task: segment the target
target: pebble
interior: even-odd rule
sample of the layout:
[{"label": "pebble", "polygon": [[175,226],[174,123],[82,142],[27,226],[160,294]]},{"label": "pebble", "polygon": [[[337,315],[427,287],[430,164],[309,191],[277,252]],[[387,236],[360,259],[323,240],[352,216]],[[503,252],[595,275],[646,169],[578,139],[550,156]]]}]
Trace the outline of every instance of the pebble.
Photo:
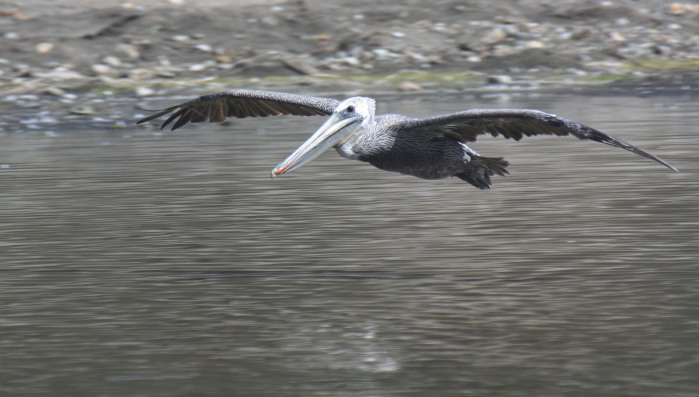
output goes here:
[{"label": "pebble", "polygon": [[112,68],[108,65],[102,64],[95,64],[91,66],[92,71],[99,75],[103,75],[108,74],[112,72]]},{"label": "pebble", "polygon": [[38,95],[32,94],[22,94],[24,95],[20,95],[17,97],[19,100],[26,101],[37,101],[40,99]]},{"label": "pebble", "polygon": [[351,66],[358,66],[362,63],[361,62],[357,57],[351,56],[347,56],[349,57],[342,58],[341,61]]},{"label": "pebble", "polygon": [[377,48],[372,50],[372,52],[376,55],[376,59],[383,60],[390,58],[395,58],[399,56],[399,55],[389,50],[382,48]]},{"label": "pebble", "polygon": [[46,42],[41,42],[43,43],[38,43],[35,47],[35,51],[40,54],[45,54],[51,52],[55,47],[56,46],[52,43]]},{"label": "pebble", "polygon": [[115,52],[125,55],[128,59],[135,60],[140,58],[140,53],[138,49],[133,44],[120,43],[115,46]]},{"label": "pebble", "polygon": [[686,9],[684,4],[678,3],[672,3],[666,6],[666,12],[669,14],[677,16],[682,15],[686,12]]},{"label": "pebble", "polygon": [[188,70],[192,72],[200,72],[206,70],[208,67],[208,65],[203,63],[199,64],[194,64],[189,66]]},{"label": "pebble", "polygon": [[263,17],[260,19],[261,23],[267,26],[273,27],[278,26],[279,22],[277,18],[271,15],[267,15]]},{"label": "pebble", "polygon": [[407,92],[419,91],[423,89],[423,87],[422,86],[418,84],[413,82],[405,81],[400,84],[398,88],[400,91]]},{"label": "pebble", "polygon": [[228,56],[230,55],[221,54],[214,57],[215,61],[221,63],[228,63],[232,62],[232,57]]},{"label": "pebble", "polygon": [[307,62],[303,60],[298,58],[287,57],[281,59],[282,64],[291,70],[297,73],[304,75],[311,75],[317,73],[318,71],[314,66]]},{"label": "pebble", "polygon": [[62,89],[58,87],[52,86],[45,88],[44,93],[45,93],[49,95],[60,97],[62,97],[66,94],[65,90]]},{"label": "pebble", "polygon": [[113,121],[109,128],[116,129],[123,129],[131,127],[123,120],[115,120],[117,121]]},{"label": "pebble", "polygon": [[315,34],[317,35],[313,35],[309,36],[309,39],[316,41],[329,41],[333,39],[332,35],[328,34]]},{"label": "pebble", "polygon": [[173,72],[175,71],[165,70],[161,70],[157,71],[157,77],[168,78],[172,78],[177,76],[177,73]]},{"label": "pebble", "polygon": [[75,71],[59,67],[49,71],[36,73],[36,77],[40,78],[47,81],[59,81],[80,80],[87,79],[87,76]]},{"label": "pebble", "polygon": [[107,56],[103,58],[102,62],[107,65],[112,67],[117,68],[122,66],[122,63],[120,59],[114,56]]},{"label": "pebble", "polygon": [[617,31],[613,31],[610,35],[611,40],[617,42],[622,42],[626,41],[625,37],[620,33]]},{"label": "pebble", "polygon": [[128,71],[128,77],[133,80],[139,81],[146,80],[153,78],[155,76],[155,72],[149,69],[141,68],[135,68]]},{"label": "pebble", "polygon": [[91,115],[95,114],[95,109],[88,105],[80,105],[74,107],[70,109],[69,113],[76,115]]},{"label": "pebble", "polygon": [[213,51],[212,47],[208,44],[198,44],[194,47],[197,49],[204,52],[211,52]]},{"label": "pebble", "polygon": [[430,61],[428,57],[421,53],[411,52],[409,52],[405,55],[412,60],[412,61],[421,63]]},{"label": "pebble", "polygon": [[468,56],[466,60],[469,62],[474,63],[478,63],[482,61],[482,59],[480,56],[476,55],[470,55],[472,56]]},{"label": "pebble", "polygon": [[486,44],[491,45],[499,43],[503,41],[507,37],[507,33],[504,29],[500,28],[496,28],[484,36],[483,42]]},{"label": "pebble", "polygon": [[136,87],[135,92],[136,96],[141,97],[152,96],[150,95],[156,94],[154,90],[148,87],[142,86],[144,87]]},{"label": "pebble", "polygon": [[578,77],[583,77],[588,75],[589,74],[585,71],[580,69],[574,68],[569,68],[565,70],[567,71],[567,72],[574,75]]},{"label": "pebble", "polygon": [[486,80],[487,84],[496,85],[508,85],[512,83],[512,79],[511,76],[507,75],[490,75],[492,76],[488,76]]},{"label": "pebble", "polygon": [[186,35],[175,35],[171,37],[171,40],[177,42],[187,42],[191,40],[190,36]]}]

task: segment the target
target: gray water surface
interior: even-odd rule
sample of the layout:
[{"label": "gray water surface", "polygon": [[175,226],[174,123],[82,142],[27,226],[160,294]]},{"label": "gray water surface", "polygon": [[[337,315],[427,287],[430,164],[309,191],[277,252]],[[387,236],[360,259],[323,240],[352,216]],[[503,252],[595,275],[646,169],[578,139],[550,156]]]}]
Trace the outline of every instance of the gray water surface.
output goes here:
[{"label": "gray water surface", "polygon": [[524,96],[385,98],[379,110],[421,116],[476,107],[522,107],[543,109],[587,124],[653,152],[682,170],[679,174],[625,151],[571,138],[539,137],[518,143],[486,137],[472,146],[483,154],[508,158],[512,175],[496,179],[493,191],[482,192],[458,180],[428,181],[381,171],[330,152],[290,175],[271,180],[268,172],[323,122],[316,117],[235,121],[231,126],[189,126],[171,134],[144,127],[112,130],[100,128],[0,135],[0,345],[0,396],[693,396],[699,396],[699,110],[693,97],[590,97],[540,94]]}]

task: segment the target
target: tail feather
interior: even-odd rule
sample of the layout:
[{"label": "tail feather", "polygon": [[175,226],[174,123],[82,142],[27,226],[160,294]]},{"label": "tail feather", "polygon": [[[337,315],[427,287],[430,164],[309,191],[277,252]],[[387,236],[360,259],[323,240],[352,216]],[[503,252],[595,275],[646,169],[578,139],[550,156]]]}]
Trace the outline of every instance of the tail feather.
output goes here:
[{"label": "tail feather", "polygon": [[461,173],[454,175],[465,181],[482,190],[486,190],[490,189],[492,185],[490,177],[496,175],[504,176],[508,174],[507,167],[509,166],[509,162],[500,157],[496,158],[492,157],[472,156],[471,160],[467,164],[467,170]]}]

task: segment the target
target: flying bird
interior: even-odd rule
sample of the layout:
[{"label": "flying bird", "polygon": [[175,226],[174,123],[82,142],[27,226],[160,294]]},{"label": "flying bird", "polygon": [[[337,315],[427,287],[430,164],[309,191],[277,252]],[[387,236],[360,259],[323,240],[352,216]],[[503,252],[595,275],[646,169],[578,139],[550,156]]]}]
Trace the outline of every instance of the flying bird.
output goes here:
[{"label": "flying bird", "polygon": [[411,118],[398,114],[375,115],[375,99],[364,97],[353,97],[340,101],[334,99],[260,90],[237,89],[204,96],[161,110],[139,120],[139,125],[169,114],[160,129],[170,126],[175,130],[190,122],[222,122],[228,117],[240,118],[282,115],[311,116],[329,116],[325,123],[298,148],[272,170],[272,177],[288,173],[299,168],[332,147],[345,158],[367,162],[380,169],[414,176],[425,179],[440,179],[455,176],[480,189],[491,189],[491,176],[508,174],[508,162],[501,157],[483,157],[467,145],[485,134],[517,140],[536,135],[574,136],[582,140],[591,140],[624,149],[655,161],[674,171],[678,170],[664,160],[632,145],[589,127],[542,111],[521,109],[474,109],[422,119]]}]

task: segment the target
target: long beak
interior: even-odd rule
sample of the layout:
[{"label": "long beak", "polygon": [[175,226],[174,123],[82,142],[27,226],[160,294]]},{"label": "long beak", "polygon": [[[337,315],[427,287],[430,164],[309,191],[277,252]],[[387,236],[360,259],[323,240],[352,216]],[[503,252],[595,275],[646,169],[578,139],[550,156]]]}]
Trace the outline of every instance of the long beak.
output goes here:
[{"label": "long beak", "polygon": [[331,147],[333,147],[347,139],[355,130],[355,128],[347,128],[360,122],[362,118],[357,116],[344,119],[342,114],[334,113],[312,136],[282,162],[273,169],[271,174],[272,178],[292,171],[300,167],[314,159]]}]

